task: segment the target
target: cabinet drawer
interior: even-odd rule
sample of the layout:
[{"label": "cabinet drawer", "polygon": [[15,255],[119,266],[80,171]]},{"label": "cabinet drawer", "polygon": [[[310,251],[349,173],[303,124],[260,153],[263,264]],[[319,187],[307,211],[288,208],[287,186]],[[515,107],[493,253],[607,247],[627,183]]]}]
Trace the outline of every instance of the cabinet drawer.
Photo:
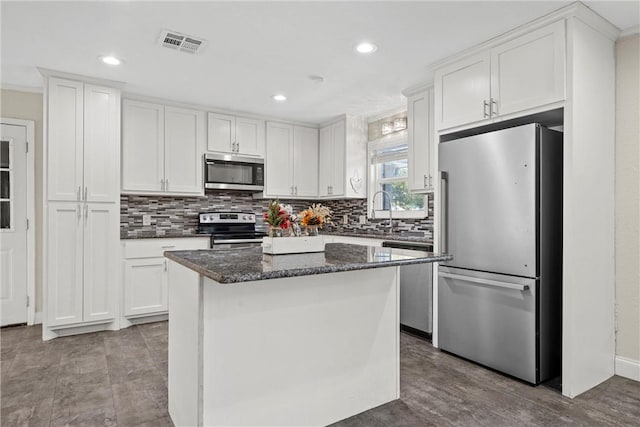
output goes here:
[{"label": "cabinet drawer", "polygon": [[158,238],[150,239],[128,240],[123,240],[123,259],[147,258],[162,257],[165,251],[180,250],[188,250],[205,249],[209,248],[209,237],[195,237],[191,238]]}]

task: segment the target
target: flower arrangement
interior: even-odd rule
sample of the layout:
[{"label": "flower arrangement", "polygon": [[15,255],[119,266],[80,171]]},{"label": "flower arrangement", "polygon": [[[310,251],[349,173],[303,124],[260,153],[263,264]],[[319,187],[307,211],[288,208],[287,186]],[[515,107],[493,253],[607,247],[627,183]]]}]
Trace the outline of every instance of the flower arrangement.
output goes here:
[{"label": "flower arrangement", "polygon": [[321,229],[325,223],[331,223],[331,217],[332,213],[329,208],[320,204],[314,204],[299,214],[300,222],[303,226],[307,227],[312,226],[316,226]]},{"label": "flower arrangement", "polygon": [[273,200],[269,202],[267,210],[263,215],[264,221],[268,223],[271,229],[288,229],[291,225],[291,218],[290,220],[292,210],[291,206],[286,206],[279,203],[279,200]]}]

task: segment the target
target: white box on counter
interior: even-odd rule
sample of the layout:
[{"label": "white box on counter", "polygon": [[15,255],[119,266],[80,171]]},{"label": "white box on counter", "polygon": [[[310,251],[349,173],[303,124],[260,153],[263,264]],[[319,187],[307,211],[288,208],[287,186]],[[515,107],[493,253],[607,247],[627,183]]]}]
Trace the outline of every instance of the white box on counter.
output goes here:
[{"label": "white box on counter", "polygon": [[298,237],[264,237],[262,245],[263,253],[272,255],[285,254],[324,252],[325,248],[325,244],[323,236],[302,236]]}]

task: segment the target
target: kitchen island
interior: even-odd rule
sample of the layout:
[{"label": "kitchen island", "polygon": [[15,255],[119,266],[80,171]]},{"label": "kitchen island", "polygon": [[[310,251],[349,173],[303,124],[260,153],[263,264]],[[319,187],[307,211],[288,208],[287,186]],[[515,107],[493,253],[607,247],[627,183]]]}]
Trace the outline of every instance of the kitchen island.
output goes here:
[{"label": "kitchen island", "polygon": [[166,252],[169,263],[169,411],[175,425],[231,426],[236,425],[326,425],[399,398],[399,266],[448,260],[451,256],[415,251],[344,244],[326,244],[325,252],[290,255],[263,255],[261,248],[220,251],[207,250]]}]

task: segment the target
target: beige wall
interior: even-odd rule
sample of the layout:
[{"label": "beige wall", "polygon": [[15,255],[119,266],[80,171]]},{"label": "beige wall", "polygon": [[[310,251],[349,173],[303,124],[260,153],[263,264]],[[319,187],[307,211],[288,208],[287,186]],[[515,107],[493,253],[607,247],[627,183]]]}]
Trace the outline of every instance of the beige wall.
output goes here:
[{"label": "beige wall", "polygon": [[634,360],[640,361],[640,180],[640,111],[639,107],[640,93],[640,55],[640,36],[636,34],[618,40],[616,44],[616,205],[616,233],[616,355]]},{"label": "beige wall", "polygon": [[36,312],[42,312],[42,215],[43,211],[42,206],[42,192],[43,138],[43,97],[41,93],[22,92],[20,91],[2,89],[0,93],[0,117],[21,119],[26,120],[31,120],[35,122],[35,180],[36,248]]}]

